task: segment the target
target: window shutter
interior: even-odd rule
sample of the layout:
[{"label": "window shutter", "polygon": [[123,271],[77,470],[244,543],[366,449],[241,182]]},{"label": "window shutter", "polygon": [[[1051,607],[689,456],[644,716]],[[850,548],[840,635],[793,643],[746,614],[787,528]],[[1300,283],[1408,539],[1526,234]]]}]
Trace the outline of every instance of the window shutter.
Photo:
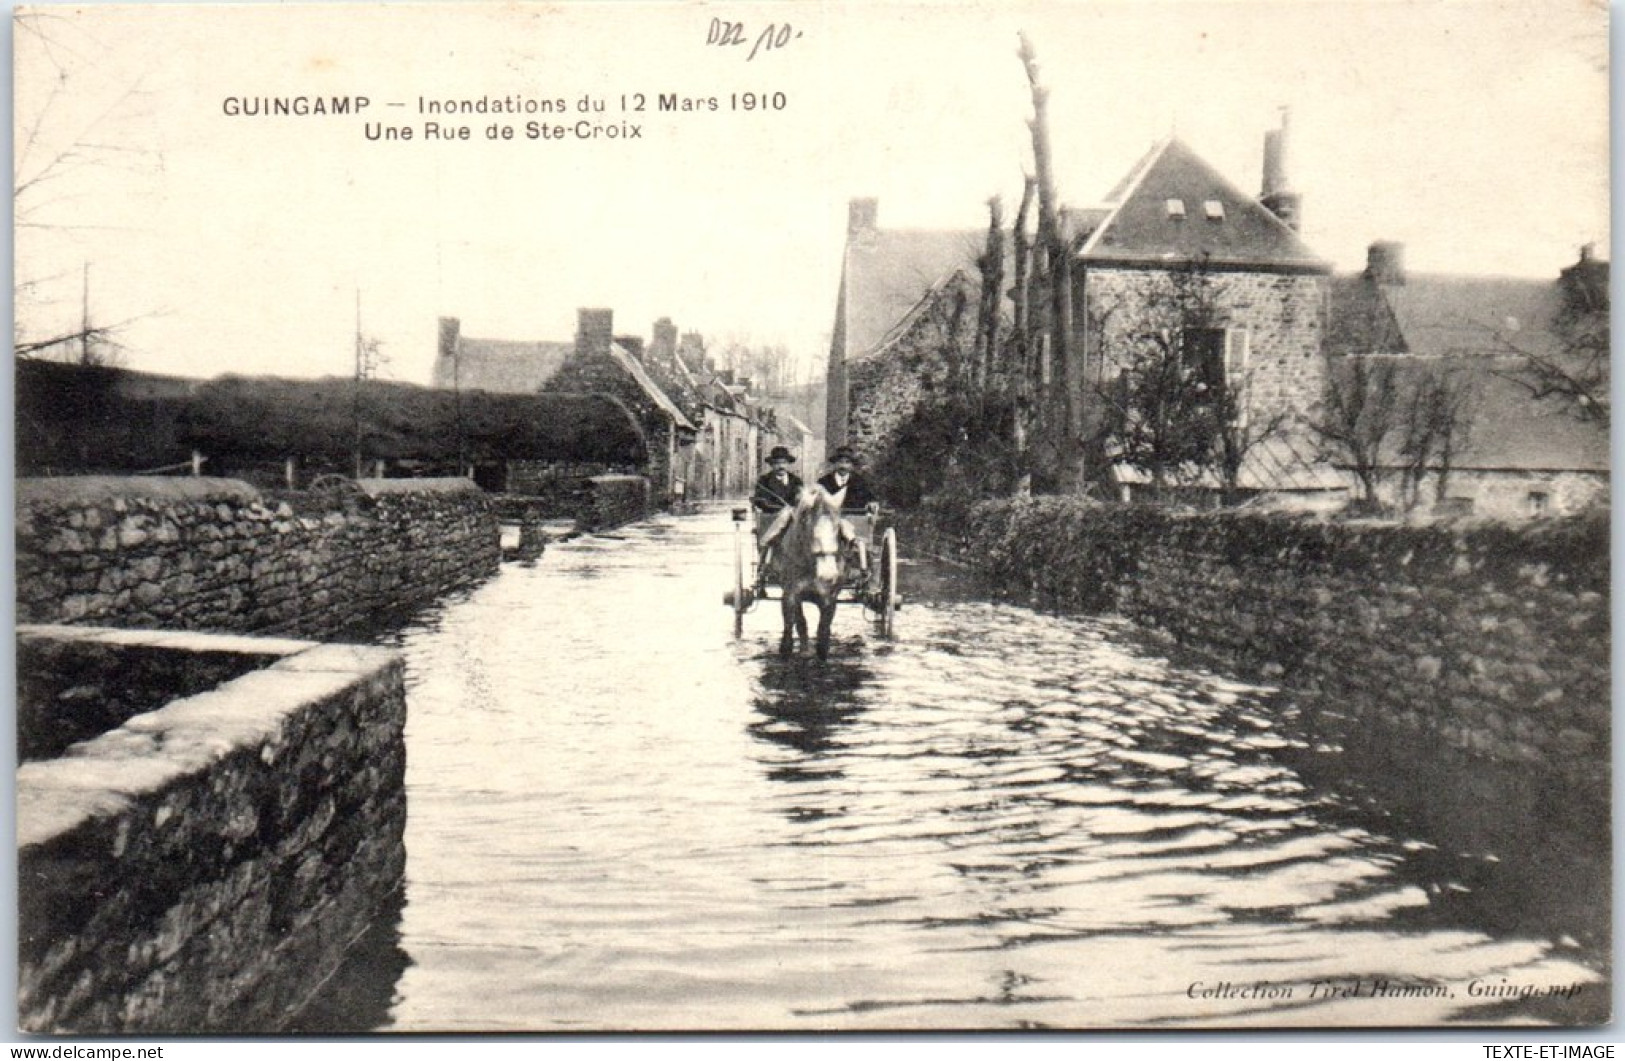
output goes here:
[{"label": "window shutter", "polygon": [[1247,328],[1227,329],[1224,337],[1225,347],[1224,354],[1226,381],[1232,384],[1242,383],[1249,367],[1250,345],[1250,334]]},{"label": "window shutter", "polygon": [[1233,396],[1233,406],[1237,426],[1243,430],[1247,427],[1248,417],[1247,373],[1249,368],[1250,346],[1250,334],[1247,328],[1227,329],[1224,334],[1224,361],[1225,385]]}]

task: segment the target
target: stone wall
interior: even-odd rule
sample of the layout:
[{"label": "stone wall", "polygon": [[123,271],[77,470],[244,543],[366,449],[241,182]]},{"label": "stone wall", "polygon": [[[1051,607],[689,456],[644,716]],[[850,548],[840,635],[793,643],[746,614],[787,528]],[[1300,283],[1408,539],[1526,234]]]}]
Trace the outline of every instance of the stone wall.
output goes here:
[{"label": "stone wall", "polygon": [[975,339],[978,290],[963,274],[957,274],[948,282],[927,294],[925,301],[885,346],[868,356],[845,365],[847,412],[844,439],[872,466],[884,466],[898,430],[924,400],[947,397],[960,382],[958,375],[971,360]]},{"label": "stone wall", "polygon": [[[1437,473],[1425,475],[1420,486],[1418,512],[1438,511],[1511,521],[1570,516],[1607,508],[1610,494],[1607,472],[1592,472],[1455,469],[1450,472],[1443,507],[1436,505]],[[1395,470],[1379,484],[1378,499],[1397,508],[1403,508],[1402,474]]]},{"label": "stone wall", "polygon": [[1610,729],[1609,531],[1606,515],[1525,525],[1419,526],[1323,522],[1289,516],[1227,512],[1174,514],[1148,507],[1099,505],[1072,498],[978,505],[963,522],[940,517],[936,524],[955,528],[944,540],[1006,590],[1054,607],[1117,611],[1168,642],[1239,676],[1279,683],[1304,710],[1337,730],[1385,734],[1390,745],[1454,750],[1482,761],[1541,768],[1556,787],[1591,807],[1607,806]]},{"label": "stone wall", "polygon": [[1281,412],[1301,419],[1325,399],[1326,365],[1323,355],[1327,277],[1320,275],[1216,270],[1195,274],[1148,269],[1090,268],[1083,281],[1089,325],[1089,356],[1105,358],[1107,375],[1114,371],[1113,359],[1134,348],[1133,334],[1149,328],[1179,328],[1182,311],[1188,308],[1211,314],[1211,326],[1231,330],[1246,329],[1249,353],[1245,379],[1250,413],[1265,419]]},{"label": "stone wall", "polygon": [[650,508],[649,481],[640,476],[616,475],[595,476],[588,481],[589,493],[586,507],[579,522],[586,530],[601,530],[618,526],[640,519],[647,515]]},{"label": "stone wall", "polygon": [[59,661],[80,652],[99,660],[123,650],[239,657],[244,676],[131,717],[112,730],[75,744],[60,758],[23,764],[16,773],[19,904],[19,1024],[26,1032],[64,1034],[263,1034],[281,1029],[343,958],[345,950],[400,887],[404,866],[404,685],[400,659],[384,649],[185,634],[77,629],[21,629],[24,644],[55,642]]},{"label": "stone wall", "polygon": [[367,624],[393,611],[425,601],[455,586],[495,573],[500,561],[500,528],[486,496],[467,479],[366,480],[350,495],[266,494],[235,480],[79,477],[17,481],[17,604],[19,621],[331,637]]}]

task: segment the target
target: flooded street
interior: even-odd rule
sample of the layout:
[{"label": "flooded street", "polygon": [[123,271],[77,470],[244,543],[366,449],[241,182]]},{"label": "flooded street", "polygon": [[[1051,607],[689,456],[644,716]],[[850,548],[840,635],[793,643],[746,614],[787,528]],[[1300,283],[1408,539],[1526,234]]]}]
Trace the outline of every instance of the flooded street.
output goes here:
[{"label": "flooded street", "polygon": [[1053,617],[977,600],[918,565],[904,566],[898,637],[882,640],[858,605],[842,606],[830,661],[778,657],[778,604],[758,604],[737,639],[722,595],[732,582],[732,527],[723,508],[551,546],[544,557],[443,602],[389,639],[408,659],[406,892],[309,1018],[312,1027],[383,1031],[1072,1028],[1279,1024],[1341,1026],[1548,1018],[1553,1012],[1607,1012],[1597,954],[1559,930],[1509,929],[1455,898],[1481,887],[1475,856],[1362,821],[1330,781],[1309,782],[1293,765],[1303,743],[1280,728],[1267,691],[1176,666],[1143,651],[1116,621]]}]

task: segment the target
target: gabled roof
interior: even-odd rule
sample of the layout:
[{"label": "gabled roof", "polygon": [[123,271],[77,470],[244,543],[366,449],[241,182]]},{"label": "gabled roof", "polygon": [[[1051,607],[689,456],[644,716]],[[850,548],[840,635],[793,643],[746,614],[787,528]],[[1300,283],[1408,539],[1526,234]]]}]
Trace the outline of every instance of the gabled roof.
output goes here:
[{"label": "gabled roof", "polygon": [[1332,280],[1327,352],[1334,357],[1373,353],[1394,355],[1402,393],[1409,391],[1408,379],[1426,372],[1452,372],[1473,392],[1468,440],[1452,463],[1457,469],[1606,472],[1609,467],[1608,431],[1576,419],[1557,399],[1536,399],[1515,379],[1527,356],[1534,355],[1561,363],[1568,355],[1556,325],[1564,302],[1560,281],[1409,273],[1402,284],[1376,283],[1363,273]]},{"label": "gabled roof", "polygon": [[1458,469],[1576,471],[1607,473],[1611,465],[1608,430],[1579,420],[1554,399],[1536,399],[1512,377],[1520,366],[1518,359],[1487,359],[1476,357],[1461,360],[1474,385],[1475,401],[1467,445],[1453,463]]},{"label": "gabled roof", "polygon": [[1562,356],[1564,346],[1557,332],[1557,320],[1564,307],[1560,281],[1517,278],[1408,274],[1402,283],[1377,283],[1363,273],[1332,279],[1327,350],[1337,357],[1360,353],[1408,354],[1419,357],[1490,357],[1514,355]]},{"label": "gabled roof", "polygon": [[437,357],[433,369],[433,386],[447,389],[480,390],[496,393],[536,393],[558,370],[575,348],[572,342],[520,341],[459,337],[456,362],[446,357]]},{"label": "gabled roof", "polygon": [[1529,353],[1546,354],[1562,349],[1553,328],[1562,303],[1557,281],[1429,275],[1409,275],[1403,285],[1379,285],[1406,343],[1406,351],[1421,356],[1444,356],[1507,353],[1509,343]]},{"label": "gabled roof", "polygon": [[705,401],[700,386],[681,358],[673,352],[668,362],[658,357],[653,349],[646,349],[646,356],[640,363],[661,390],[665,392],[690,420],[696,422],[702,417]]},{"label": "gabled roof", "polygon": [[[1329,265],[1314,255],[1291,228],[1255,199],[1241,192],[1177,138],[1170,137],[1154,146],[1118,185],[1108,203],[1109,215],[1095,227],[1079,251],[1080,260],[1158,263],[1205,261],[1214,265],[1329,273]],[[1171,200],[1181,204],[1182,214],[1169,210]]]},{"label": "gabled roof", "polygon": [[958,269],[971,269],[986,247],[986,230],[937,231],[869,229],[851,236],[847,244],[838,312],[844,316],[845,349],[838,352],[848,361],[863,358],[881,347],[894,327],[915,308],[925,294]]},{"label": "gabled roof", "polygon": [[612,343],[609,350],[611,358],[634,380],[642,391],[680,428],[692,431],[697,429],[652,377],[637,358],[618,343]]}]

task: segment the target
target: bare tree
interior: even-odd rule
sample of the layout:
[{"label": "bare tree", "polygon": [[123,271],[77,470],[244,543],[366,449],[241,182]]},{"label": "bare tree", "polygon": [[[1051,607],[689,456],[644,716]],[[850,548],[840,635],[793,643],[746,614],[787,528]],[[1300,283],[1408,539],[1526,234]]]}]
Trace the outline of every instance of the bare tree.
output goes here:
[{"label": "bare tree", "polygon": [[1060,454],[1064,463],[1070,466],[1083,430],[1083,366],[1070,349],[1073,323],[1071,249],[1063,223],[1053,177],[1048,124],[1048,89],[1041,84],[1035,51],[1025,34],[1021,34],[1018,54],[1024,64],[1035,113],[1029,124],[1032,138],[1039,209],[1037,247],[1041,254],[1038,260],[1049,286],[1048,338],[1050,355],[1059,370],[1060,392],[1059,400],[1061,440]]},{"label": "bare tree", "polygon": [[[1495,336],[1506,352],[1519,358],[1518,368],[1500,374],[1524,388],[1535,399],[1555,399],[1572,417],[1607,429],[1611,422],[1611,386],[1609,300],[1607,283],[1565,276],[1561,305],[1553,324],[1558,344],[1555,350],[1538,350],[1524,344],[1515,337],[1498,331]],[[1589,252],[1582,257],[1581,269],[1590,262]]]},{"label": "bare tree", "polygon": [[1221,478],[1224,504],[1235,504],[1242,496],[1242,472],[1250,455],[1269,442],[1284,435],[1294,418],[1283,409],[1267,414],[1254,410],[1251,395],[1254,373],[1250,368],[1226,376],[1218,398],[1213,428],[1214,446],[1211,462]]},{"label": "bare tree", "polygon": [[1447,364],[1439,363],[1425,366],[1418,365],[1400,399],[1399,428],[1399,453],[1402,459],[1403,497],[1406,509],[1414,508],[1419,502],[1423,481],[1430,471],[1435,474],[1435,501],[1443,500],[1447,494],[1449,477],[1457,455],[1468,440],[1476,391],[1468,374]]},{"label": "bare tree", "polygon": [[1036,188],[1036,179],[1028,175],[1024,180],[1023,193],[1012,229],[1013,248],[1012,323],[1007,360],[1009,375],[1013,382],[1012,443],[1019,472],[1016,488],[1018,494],[1025,495],[1031,492],[1030,442],[1036,409],[1034,367],[1032,361],[1033,342],[1030,306],[1033,247],[1028,231],[1030,212]]},{"label": "bare tree", "polygon": [[1259,417],[1250,409],[1250,374],[1229,358],[1236,337],[1224,329],[1215,285],[1204,260],[1174,271],[1141,273],[1124,291],[1094,299],[1086,324],[1103,361],[1117,370],[1095,388],[1105,407],[1104,434],[1117,458],[1149,475],[1156,489],[1212,473],[1223,483],[1227,500],[1239,492],[1241,470],[1251,450],[1283,430],[1286,415]]},{"label": "bare tree", "polygon": [[1347,356],[1332,364],[1328,375],[1325,402],[1320,416],[1309,424],[1312,429],[1352,470],[1360,485],[1362,503],[1373,506],[1378,503],[1378,488],[1385,472],[1383,458],[1398,421],[1400,402],[1396,366],[1392,359],[1384,356],[1361,353]]},{"label": "bare tree", "polygon": [[[145,94],[139,76],[128,81],[108,62],[105,44],[84,32],[71,15],[35,7],[15,15],[17,99],[13,197],[14,223],[19,235],[18,274],[15,283],[14,351],[17,357],[75,361],[84,364],[114,364],[121,358],[115,336],[138,316],[110,324],[92,323],[89,310],[89,267],[116,228],[104,223],[84,206],[102,191],[99,182],[109,174],[151,172],[162,164],[162,156],[152,144],[121,134],[120,125],[140,114]],[[80,271],[79,265],[43,274],[24,272],[45,259],[82,262],[84,280],[79,292],[79,318],[71,324],[65,322],[69,297],[51,292]]]},{"label": "bare tree", "polygon": [[971,385],[985,397],[995,382],[995,354],[997,349],[1004,271],[1003,203],[999,196],[988,199],[989,223],[986,246],[977,263],[981,277],[981,288]]}]

